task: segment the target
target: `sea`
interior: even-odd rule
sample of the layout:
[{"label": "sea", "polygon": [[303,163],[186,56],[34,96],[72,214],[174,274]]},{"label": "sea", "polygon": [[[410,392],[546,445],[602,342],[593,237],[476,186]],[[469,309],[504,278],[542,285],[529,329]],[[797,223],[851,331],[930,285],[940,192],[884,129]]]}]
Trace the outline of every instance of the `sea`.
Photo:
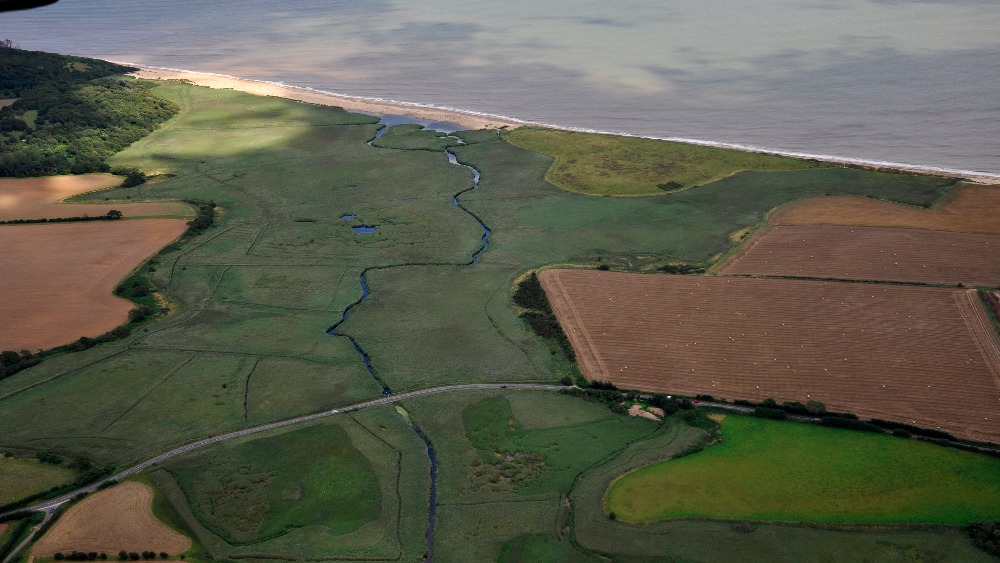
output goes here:
[{"label": "sea", "polygon": [[9,39],[22,48],[90,56],[137,64],[224,74],[338,93],[461,109],[576,129],[730,144],[790,153],[895,163],[1000,176],[1000,3],[996,0],[530,0],[465,0],[457,3],[422,0],[60,0],[55,4],[33,10],[0,14],[0,39]]}]

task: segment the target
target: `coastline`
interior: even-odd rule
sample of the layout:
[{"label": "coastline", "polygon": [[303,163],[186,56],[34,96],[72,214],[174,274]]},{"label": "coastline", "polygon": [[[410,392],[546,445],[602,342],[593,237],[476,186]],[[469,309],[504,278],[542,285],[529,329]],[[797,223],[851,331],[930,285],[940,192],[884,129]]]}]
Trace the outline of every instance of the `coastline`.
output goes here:
[{"label": "coastline", "polygon": [[353,96],[276,82],[248,79],[222,74],[144,65],[120,61],[109,61],[141,69],[129,75],[139,78],[154,80],[185,80],[197,85],[221,89],[232,89],[256,95],[280,97],[315,104],[341,107],[346,110],[378,115],[404,116],[424,120],[452,123],[467,129],[512,129],[522,126],[532,126],[578,132],[660,140],[735,150],[800,158],[876,170],[888,170],[960,178],[974,183],[986,185],[1000,185],[1000,174],[966,170],[802,152],[765,147],[687,138],[650,136],[566,126],[522,120],[515,118],[455,108],[361,96]]}]

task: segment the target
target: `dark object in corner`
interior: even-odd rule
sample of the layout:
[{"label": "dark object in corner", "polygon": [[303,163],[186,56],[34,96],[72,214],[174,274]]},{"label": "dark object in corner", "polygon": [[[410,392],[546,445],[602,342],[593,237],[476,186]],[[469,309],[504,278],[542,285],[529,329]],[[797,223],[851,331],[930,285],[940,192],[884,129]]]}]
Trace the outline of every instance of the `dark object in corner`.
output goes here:
[{"label": "dark object in corner", "polygon": [[0,0],[0,12],[7,11],[24,10],[36,8],[56,3],[59,0]]}]

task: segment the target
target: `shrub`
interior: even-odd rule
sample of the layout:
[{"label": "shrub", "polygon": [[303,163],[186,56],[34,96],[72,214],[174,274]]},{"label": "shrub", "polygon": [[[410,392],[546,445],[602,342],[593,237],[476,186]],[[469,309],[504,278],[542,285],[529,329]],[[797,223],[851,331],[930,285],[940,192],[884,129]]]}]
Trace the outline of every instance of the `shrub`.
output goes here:
[{"label": "shrub", "polygon": [[1000,521],[976,521],[969,525],[968,532],[973,544],[985,551],[995,556],[1000,557]]},{"label": "shrub", "polygon": [[759,417],[778,420],[785,420],[788,416],[787,412],[779,408],[772,408],[761,406],[759,406],[754,409],[753,415]]}]

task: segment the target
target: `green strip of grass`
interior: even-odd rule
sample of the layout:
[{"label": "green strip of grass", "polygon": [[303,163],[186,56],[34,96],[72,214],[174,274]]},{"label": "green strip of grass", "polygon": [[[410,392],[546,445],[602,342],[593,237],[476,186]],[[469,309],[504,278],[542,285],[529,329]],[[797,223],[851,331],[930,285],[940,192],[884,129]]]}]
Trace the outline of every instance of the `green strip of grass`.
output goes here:
[{"label": "green strip of grass", "polygon": [[777,171],[809,168],[813,163],[799,159],[679,143],[630,137],[582,133],[530,127],[522,127],[510,133],[506,140],[520,147],[550,155],[556,159],[545,176],[551,183],[569,191],[593,195],[636,196],[661,194],[706,184],[726,177],[740,171]]},{"label": "green strip of grass", "polygon": [[701,453],[681,459],[651,465],[622,478],[611,486],[607,499],[607,510],[619,519],[632,522],[691,517],[836,523],[911,523],[966,524],[973,520],[1000,517],[1000,461],[989,457],[893,437],[728,415],[722,424],[724,442]]}]

